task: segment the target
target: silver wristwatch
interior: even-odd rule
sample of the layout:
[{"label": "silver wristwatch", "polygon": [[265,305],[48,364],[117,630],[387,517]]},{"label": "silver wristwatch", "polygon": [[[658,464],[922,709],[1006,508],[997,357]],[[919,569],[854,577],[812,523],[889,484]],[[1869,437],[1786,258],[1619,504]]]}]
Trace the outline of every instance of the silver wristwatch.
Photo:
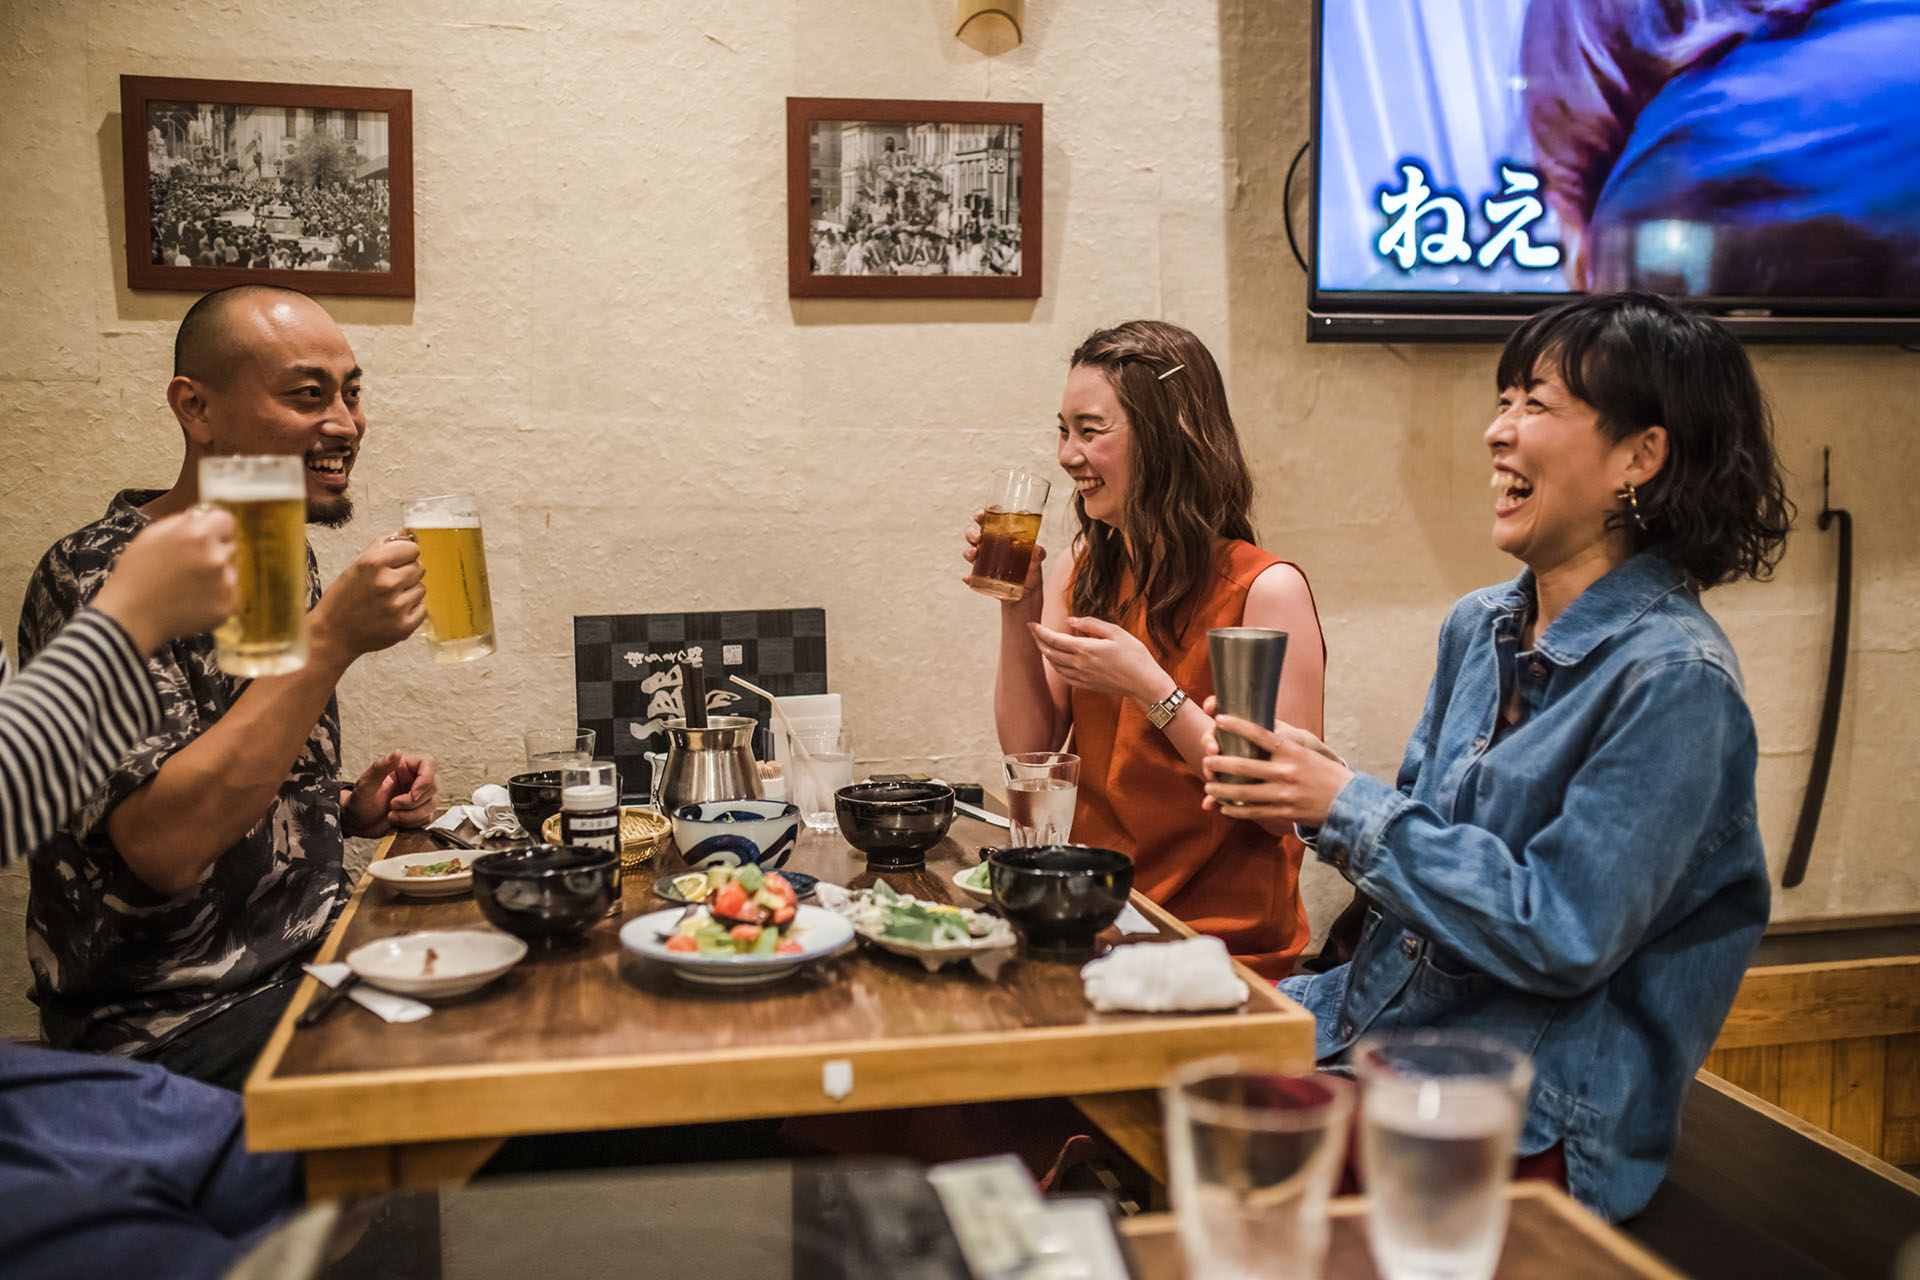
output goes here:
[{"label": "silver wristwatch", "polygon": [[1175,717],[1180,707],[1189,699],[1184,689],[1177,687],[1164,698],[1146,707],[1146,716],[1154,728],[1163,730]]}]

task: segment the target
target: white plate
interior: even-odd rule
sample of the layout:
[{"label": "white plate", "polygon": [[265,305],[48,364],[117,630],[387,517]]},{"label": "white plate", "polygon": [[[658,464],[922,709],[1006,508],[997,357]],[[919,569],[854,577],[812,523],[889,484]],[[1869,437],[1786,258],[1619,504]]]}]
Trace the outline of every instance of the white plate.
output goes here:
[{"label": "white plate", "polygon": [[[527,943],[511,935],[491,929],[425,931],[399,935],[364,944],[345,956],[345,963],[364,981],[388,991],[419,997],[450,997],[473,992],[504,973],[527,954]],[[433,951],[431,973],[427,972],[427,951]]]},{"label": "white plate", "polygon": [[678,907],[650,913],[627,922],[620,931],[620,942],[631,950],[669,965],[679,977],[691,983],[724,986],[746,986],[777,981],[797,971],[803,964],[841,952],[853,944],[854,935],[851,925],[841,917],[823,908],[801,904],[787,936],[803,947],[799,954],[712,956],[667,950],[661,935],[670,935],[685,911]]},{"label": "white plate", "polygon": [[968,867],[956,873],[952,878],[952,882],[959,891],[977,905],[989,908],[994,907],[994,899],[990,889],[977,888],[966,882],[978,867]]},{"label": "white plate", "polygon": [[951,964],[970,960],[984,977],[993,978],[1003,963],[1014,954],[1018,938],[1004,920],[998,920],[996,930],[985,937],[947,944],[928,944],[909,942],[864,931],[856,931],[859,937],[882,950],[919,961],[928,972],[935,972]]},{"label": "white plate", "polygon": [[[367,868],[375,878],[404,894],[417,897],[447,897],[470,891],[472,881],[471,864],[483,851],[451,849],[405,854],[374,861]],[[410,866],[423,866],[446,861],[459,857],[464,869],[455,873],[427,876],[409,876],[404,869]]]}]

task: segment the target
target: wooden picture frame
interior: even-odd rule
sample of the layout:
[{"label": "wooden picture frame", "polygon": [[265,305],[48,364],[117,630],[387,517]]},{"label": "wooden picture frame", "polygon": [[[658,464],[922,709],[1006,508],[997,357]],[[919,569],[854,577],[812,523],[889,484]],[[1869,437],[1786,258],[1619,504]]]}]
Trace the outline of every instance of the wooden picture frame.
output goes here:
[{"label": "wooden picture frame", "polygon": [[127,276],[129,288],[201,292],[241,283],[270,283],[316,294],[414,296],[412,106],[411,90],[122,75],[121,89]]},{"label": "wooden picture frame", "polygon": [[791,98],[787,101],[789,293],[792,297],[887,298],[1036,298],[1042,291],[1042,109],[1040,104],[877,99]]}]

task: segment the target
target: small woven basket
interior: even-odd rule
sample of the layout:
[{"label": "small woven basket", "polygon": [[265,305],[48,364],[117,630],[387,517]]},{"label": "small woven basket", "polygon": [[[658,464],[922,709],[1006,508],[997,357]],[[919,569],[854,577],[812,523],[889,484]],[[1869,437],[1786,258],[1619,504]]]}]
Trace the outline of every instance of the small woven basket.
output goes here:
[{"label": "small woven basket", "polygon": [[[669,841],[672,829],[669,820],[653,809],[623,805],[620,817],[621,841],[621,864],[623,871],[634,870],[653,858]],[[545,819],[541,831],[541,838],[552,845],[560,842],[560,815],[556,814]]]}]

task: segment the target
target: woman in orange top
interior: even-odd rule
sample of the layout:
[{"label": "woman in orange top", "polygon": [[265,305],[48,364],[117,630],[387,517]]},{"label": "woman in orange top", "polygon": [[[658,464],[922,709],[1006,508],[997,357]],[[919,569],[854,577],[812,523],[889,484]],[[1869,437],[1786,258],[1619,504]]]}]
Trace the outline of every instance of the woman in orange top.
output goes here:
[{"label": "woman in orange top", "polygon": [[[1204,810],[1203,742],[1213,723],[1200,706],[1213,693],[1206,631],[1220,626],[1266,626],[1290,633],[1276,714],[1286,723],[1319,729],[1323,710],[1324,645],[1309,585],[1299,568],[1252,545],[1251,484],[1216,363],[1193,333],[1159,321],[1135,321],[1092,334],[1072,356],[1059,416],[1059,463],[1075,483],[1079,524],[1066,568],[1044,583],[1038,550],[1023,599],[1004,604],[994,710],[1004,752],[1055,750],[1072,730],[1082,769],[1072,839],[1127,852],[1135,859],[1135,886],[1198,930],[1221,937],[1235,955],[1271,979],[1288,975],[1309,934],[1297,886],[1303,850],[1287,823],[1263,824]],[[977,524],[968,534],[970,562],[980,534]]]}]

